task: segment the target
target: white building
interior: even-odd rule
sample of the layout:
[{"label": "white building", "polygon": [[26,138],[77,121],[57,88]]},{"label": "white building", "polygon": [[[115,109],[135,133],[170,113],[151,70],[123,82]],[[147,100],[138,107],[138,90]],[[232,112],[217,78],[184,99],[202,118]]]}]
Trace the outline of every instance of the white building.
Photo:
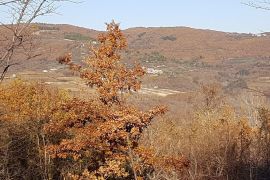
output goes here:
[{"label": "white building", "polygon": [[148,74],[163,74],[163,71],[162,70],[158,70],[153,68],[147,68],[146,71]]}]

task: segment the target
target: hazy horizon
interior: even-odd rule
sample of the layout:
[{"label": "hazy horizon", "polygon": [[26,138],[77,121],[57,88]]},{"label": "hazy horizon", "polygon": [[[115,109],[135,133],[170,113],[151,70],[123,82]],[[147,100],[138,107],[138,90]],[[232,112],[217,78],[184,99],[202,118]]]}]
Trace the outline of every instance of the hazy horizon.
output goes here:
[{"label": "hazy horizon", "polygon": [[[121,23],[118,22],[114,20],[115,22],[120,24],[121,30],[126,30],[138,28],[188,28],[202,30],[206,30],[219,32],[230,33],[237,33],[242,34],[240,33],[247,34],[252,34],[269,33],[270,31],[270,30],[268,31],[250,32],[243,32],[229,31],[225,31],[213,29],[201,28],[197,27],[181,26],[138,26],[123,28]],[[39,24],[56,25],[68,25],[77,27],[81,28],[85,28],[91,30],[97,31],[101,31],[105,32],[106,30],[106,24],[105,22],[103,23],[104,27],[103,29],[97,29],[90,27],[77,25],[75,24],[59,23],[41,22],[33,22]],[[109,22],[111,22],[110,20]]]}]

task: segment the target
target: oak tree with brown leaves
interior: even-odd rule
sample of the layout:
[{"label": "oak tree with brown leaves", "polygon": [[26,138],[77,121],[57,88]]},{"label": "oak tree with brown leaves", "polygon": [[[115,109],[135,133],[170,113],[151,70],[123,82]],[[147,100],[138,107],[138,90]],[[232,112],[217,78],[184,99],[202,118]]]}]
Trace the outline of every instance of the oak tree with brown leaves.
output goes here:
[{"label": "oak tree with brown leaves", "polygon": [[121,50],[125,49],[127,45],[126,40],[117,23],[113,22],[107,25],[107,32],[98,36],[98,43],[97,47],[92,47],[90,56],[85,60],[86,67],[73,63],[71,54],[58,58],[59,62],[67,65],[73,70],[79,73],[89,87],[95,88],[98,94],[98,98],[90,100],[73,99],[56,109],[50,122],[46,125],[45,130],[50,137],[63,136],[47,147],[53,157],[59,161],[69,162],[69,166],[64,166],[59,170],[63,175],[72,179],[147,179],[147,174],[151,173],[158,168],[165,170],[175,169],[180,171],[189,164],[182,156],[176,157],[156,157],[154,151],[148,148],[140,146],[139,140],[144,130],[156,116],[166,113],[166,108],[162,106],[158,106],[148,111],[142,111],[136,107],[129,105],[124,98],[126,93],[132,93],[139,90],[141,86],[141,78],[145,73],[143,69],[140,65],[136,65],[132,68],[127,68],[121,61]]}]

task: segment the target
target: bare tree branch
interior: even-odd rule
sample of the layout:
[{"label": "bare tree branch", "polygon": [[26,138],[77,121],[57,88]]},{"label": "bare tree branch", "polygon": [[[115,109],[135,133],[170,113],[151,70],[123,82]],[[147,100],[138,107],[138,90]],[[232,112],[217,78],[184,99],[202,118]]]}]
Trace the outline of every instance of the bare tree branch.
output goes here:
[{"label": "bare tree branch", "polygon": [[[0,0],[0,7],[3,6],[7,8],[10,16],[10,24],[5,24],[0,22],[1,27],[0,28],[4,28],[7,34],[5,38],[0,41],[4,44],[1,48],[0,53],[0,68],[4,68],[0,79],[0,83],[3,79],[7,71],[12,65],[16,65],[18,63],[12,63],[14,60],[14,56],[21,50],[25,51],[23,52],[29,52],[34,50],[32,42],[34,38],[33,31],[34,31],[31,25],[38,17],[50,14],[55,13],[59,3],[67,2],[71,2],[75,3],[75,1],[65,0]],[[30,57],[28,53],[27,60]],[[36,57],[38,55],[32,55]]]},{"label": "bare tree branch", "polygon": [[4,70],[1,75],[0,80],[0,81],[4,81],[3,80],[5,76],[5,75],[10,67],[14,65],[18,65],[20,63],[14,63],[12,64],[8,64],[4,69]]},{"label": "bare tree branch", "polygon": [[252,1],[242,2],[242,4],[252,7],[257,9],[270,10],[270,0],[265,0],[259,1],[257,0],[255,1],[256,0]]},{"label": "bare tree branch", "polygon": [[6,5],[13,3],[21,1],[19,0],[10,0],[8,1],[4,0],[0,0],[0,6],[5,5]]}]

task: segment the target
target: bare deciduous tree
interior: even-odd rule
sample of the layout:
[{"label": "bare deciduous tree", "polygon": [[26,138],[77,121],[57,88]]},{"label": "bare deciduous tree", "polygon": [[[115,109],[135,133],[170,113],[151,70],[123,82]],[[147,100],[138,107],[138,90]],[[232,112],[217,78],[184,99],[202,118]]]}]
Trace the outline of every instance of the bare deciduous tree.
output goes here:
[{"label": "bare deciduous tree", "polygon": [[[14,61],[17,58],[16,55],[20,54],[20,61],[32,58],[41,55],[34,52],[35,47],[33,41],[34,37],[33,32],[36,29],[31,25],[38,17],[46,15],[55,13],[59,3],[66,2],[72,2],[69,0],[0,0],[0,8],[2,8],[1,12],[5,11],[8,16],[7,18],[9,22],[5,23],[0,22],[1,24],[0,30],[1,34],[0,40],[1,44],[0,49],[0,67],[2,71],[0,81],[4,81],[3,80],[9,68],[14,65],[19,63]],[[21,55],[25,55],[22,57]]]},{"label": "bare deciduous tree", "polygon": [[270,10],[270,0],[261,0],[257,1],[259,0],[256,0],[252,1],[246,1],[242,2],[243,4],[259,9]]}]

